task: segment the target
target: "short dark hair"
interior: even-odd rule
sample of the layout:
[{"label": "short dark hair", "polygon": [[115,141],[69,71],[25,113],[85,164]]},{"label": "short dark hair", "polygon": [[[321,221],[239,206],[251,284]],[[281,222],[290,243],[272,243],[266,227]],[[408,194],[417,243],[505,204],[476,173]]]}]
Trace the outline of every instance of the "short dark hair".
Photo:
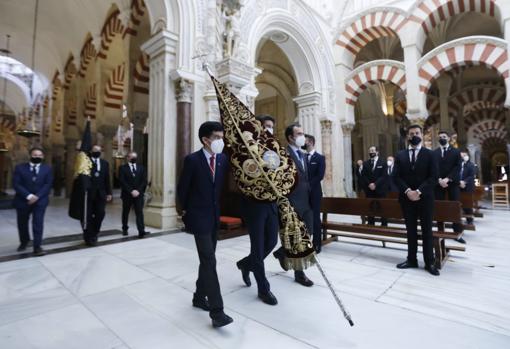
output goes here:
[{"label": "short dark hair", "polygon": [[45,153],[43,148],[38,146],[33,146],[35,147],[30,148],[29,153],[31,155],[33,151],[41,151],[44,155]]},{"label": "short dark hair", "polygon": [[315,147],[316,141],[314,136],[309,134],[305,134],[305,137],[309,139]]},{"label": "short dark hair", "polygon": [[438,135],[445,134],[449,137],[450,137],[450,136],[449,132],[442,130],[438,132]]},{"label": "short dark hair", "polygon": [[212,121],[206,121],[200,126],[198,135],[199,137],[200,142],[203,144],[202,138],[204,137],[209,138],[213,133],[214,132],[221,132],[225,130],[220,122]]},{"label": "short dark hair", "polygon": [[420,130],[423,134],[423,127],[417,124],[414,124],[410,125],[407,129],[408,132],[410,129],[414,129],[416,128],[420,129]]},{"label": "short dark hair", "polygon": [[266,121],[270,121],[274,123],[275,123],[275,118],[268,114],[261,114],[256,116],[256,119],[263,124]]},{"label": "short dark hair", "polygon": [[373,147],[374,147],[377,152],[379,151],[379,150],[378,146],[375,145],[371,145],[370,147],[369,145],[369,149]]},{"label": "short dark hair", "polygon": [[287,141],[290,139],[288,138],[294,134],[294,128],[296,127],[300,127],[302,126],[298,123],[293,123],[289,125],[288,125],[285,130],[285,137]]}]

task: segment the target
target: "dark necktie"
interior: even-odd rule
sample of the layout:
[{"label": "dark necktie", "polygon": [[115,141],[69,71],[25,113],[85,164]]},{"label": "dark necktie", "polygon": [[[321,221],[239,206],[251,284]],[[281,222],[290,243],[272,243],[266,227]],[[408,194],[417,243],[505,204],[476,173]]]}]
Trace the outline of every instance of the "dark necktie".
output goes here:
[{"label": "dark necktie", "polygon": [[373,159],[372,158],[370,162],[371,166],[372,171],[374,168],[374,166],[375,160]]},{"label": "dark necktie", "polygon": [[414,169],[416,161],[416,149],[411,149],[412,152],[411,157],[411,166],[414,171]]},{"label": "dark necktie", "polygon": [[214,154],[210,157],[210,161],[209,164],[212,176],[214,179],[215,169],[215,156]]},{"label": "dark necktie", "polygon": [[460,179],[463,180],[463,175],[464,167],[465,163],[463,161],[461,168],[460,175]]},{"label": "dark necktie", "polygon": [[296,151],[299,159],[304,170],[305,167],[303,161],[303,155],[301,151],[299,150]]},{"label": "dark necktie", "polygon": [[131,168],[132,176],[134,177],[136,176],[136,172],[135,165],[133,164],[131,164]]},{"label": "dark necktie", "polygon": [[35,183],[37,175],[36,165],[31,165],[31,166],[32,179]]},{"label": "dark necktie", "polygon": [[442,150],[442,157],[444,158],[446,154],[447,150],[447,147],[443,147]]}]

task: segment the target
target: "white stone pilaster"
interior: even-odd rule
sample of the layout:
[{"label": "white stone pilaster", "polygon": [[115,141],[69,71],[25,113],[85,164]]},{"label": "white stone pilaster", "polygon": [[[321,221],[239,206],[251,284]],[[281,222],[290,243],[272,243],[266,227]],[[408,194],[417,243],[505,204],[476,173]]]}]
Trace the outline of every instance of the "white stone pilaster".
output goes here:
[{"label": "white stone pilaster", "polygon": [[317,149],[320,152],[322,152],[322,140],[320,124],[319,117],[320,109],[321,95],[318,91],[305,94],[301,95],[294,98],[293,99],[296,104],[297,115],[298,121],[303,128],[305,133],[308,134],[314,135],[316,139]]},{"label": "white stone pilaster", "polygon": [[418,72],[419,71],[417,63],[421,57],[421,53],[419,48],[414,44],[412,44],[404,47],[404,61],[406,72],[406,84],[407,90],[406,94],[408,114],[408,119],[413,119],[419,117],[423,117],[427,115],[426,102],[426,98],[423,92],[420,91],[420,82]]},{"label": "white stone pilaster", "polygon": [[353,184],[353,177],[352,170],[353,166],[352,153],[352,139],[351,135],[355,125],[354,123],[342,123],[343,140],[344,154],[343,158],[344,166],[344,187],[345,193],[347,197],[354,197]]}]

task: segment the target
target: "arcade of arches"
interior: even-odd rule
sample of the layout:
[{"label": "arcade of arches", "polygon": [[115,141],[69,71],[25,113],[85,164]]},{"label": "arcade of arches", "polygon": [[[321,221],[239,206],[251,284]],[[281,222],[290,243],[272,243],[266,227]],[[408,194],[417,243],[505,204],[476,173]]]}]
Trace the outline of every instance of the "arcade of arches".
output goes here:
[{"label": "arcade of arches", "polygon": [[[467,149],[480,169],[479,176],[481,183],[497,182],[504,167],[508,170],[510,147],[510,64],[508,55],[510,40],[510,0],[404,0],[395,5],[384,5],[395,1],[269,0],[220,1],[216,0],[92,0],[84,2],[39,1],[34,64],[31,59],[33,21],[36,1],[3,0],[0,4],[0,47],[4,47],[4,37],[9,34],[9,52],[4,50],[0,59],[0,149],[0,192],[10,189],[13,166],[26,159],[28,147],[38,143],[45,148],[47,161],[53,166],[55,174],[54,195],[67,195],[71,184],[73,161],[86,118],[91,117],[95,142],[103,146],[105,159],[116,169],[129,149],[135,149],[149,170],[153,198],[145,212],[148,225],[168,228],[176,225],[175,186],[183,156],[201,145],[196,136],[199,125],[206,120],[218,120],[219,114],[214,90],[202,68],[202,61],[207,61],[219,81],[226,82],[254,112],[275,115],[277,136],[283,141],[283,131],[287,124],[298,120],[317,140],[317,149],[326,155],[328,165],[324,188],[328,196],[353,196],[352,165],[355,160],[365,158],[369,145],[378,145],[383,155],[392,155],[403,146],[402,130],[411,122],[425,125],[427,147],[437,147],[437,131],[451,131],[456,146]],[[18,131],[32,128],[39,130],[40,136],[29,138],[19,136]]]}]

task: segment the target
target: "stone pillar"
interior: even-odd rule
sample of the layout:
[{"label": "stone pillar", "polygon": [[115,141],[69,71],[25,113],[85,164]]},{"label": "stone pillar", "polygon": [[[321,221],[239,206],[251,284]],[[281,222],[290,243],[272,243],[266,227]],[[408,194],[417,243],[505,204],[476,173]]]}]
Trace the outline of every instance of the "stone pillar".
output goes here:
[{"label": "stone pillar", "polygon": [[[317,138],[317,144],[322,146],[323,142],[320,138],[320,125],[319,118],[320,108],[321,94],[318,92],[312,92],[300,95],[294,98],[293,99],[296,104],[296,106],[298,121],[302,126],[305,133],[313,135]],[[319,146],[317,151],[321,152],[322,150]]]},{"label": "stone pillar", "polygon": [[191,151],[191,146],[192,114],[192,96],[193,84],[189,81],[182,78],[175,81],[177,104],[177,142],[176,167],[177,173],[176,177],[178,181],[181,172],[184,159]]},{"label": "stone pillar", "polygon": [[54,179],[53,188],[54,190],[53,195],[57,197],[61,196],[63,187],[64,184],[62,180],[64,177],[64,171],[63,166],[64,162],[65,146],[64,144],[53,144],[53,150],[51,166],[53,167],[53,171]]},{"label": "stone pillar", "polygon": [[65,197],[68,198],[70,197],[73,182],[74,178],[74,164],[77,153],[76,149],[77,145],[78,139],[72,138],[66,138],[65,141]]},{"label": "stone pillar", "polygon": [[326,167],[323,183],[323,191],[326,196],[332,196],[333,192],[333,179],[332,170],[333,166],[332,149],[331,144],[332,146],[332,121],[328,119],[324,119],[320,121],[321,126],[322,146],[322,153],[325,157]]},{"label": "stone pillar", "polygon": [[145,210],[145,221],[147,225],[163,229],[176,228],[177,219],[175,186],[176,188],[176,174],[175,170],[176,158],[176,145],[177,133],[176,110],[177,106],[175,98],[174,85],[170,78],[170,73],[175,67],[177,36],[169,31],[162,30],[151,37],[147,42],[142,45],[142,49],[151,57],[150,62],[149,112],[148,125],[149,142],[148,147],[148,174],[151,185],[152,199]]},{"label": "stone pillar", "polygon": [[[504,26],[504,38],[507,43],[509,43],[510,41],[510,17],[507,17],[504,21],[503,28]],[[510,107],[510,78],[506,78],[505,80],[506,92],[506,99],[504,105],[508,107],[509,105]],[[507,2],[501,2],[499,5],[502,7],[506,7],[505,11],[506,13],[510,13],[510,4]],[[510,57],[510,46],[508,46],[507,50]]]},{"label": "stone pillar", "polygon": [[451,88],[453,81],[451,77],[447,74],[443,74],[436,80],[439,91],[440,109],[440,131],[450,131],[450,123],[448,105],[449,97]]},{"label": "stone pillar", "polygon": [[379,146],[379,138],[378,117],[372,117],[367,117],[360,120],[362,136],[363,140],[363,144],[362,157],[365,158],[368,156],[368,148],[371,146]]},{"label": "stone pillar", "polygon": [[146,152],[144,138],[144,130],[147,122],[148,116],[148,112],[139,111],[135,111],[131,120],[133,124],[133,131],[132,148],[138,155],[139,163],[147,165]]},{"label": "stone pillar", "polygon": [[343,138],[344,158],[344,184],[345,192],[347,197],[354,197],[353,184],[353,175],[352,171],[353,167],[352,150],[352,140],[351,135],[355,125],[352,123],[342,123]]},{"label": "stone pillar", "polygon": [[[118,130],[118,126],[110,126],[102,125],[98,130],[101,136],[100,140],[98,136],[98,142],[102,147],[102,158],[108,162],[110,166],[110,184],[113,189],[113,180],[115,173],[115,166],[113,150],[113,141],[117,136]],[[120,144],[117,146],[121,146]]]},{"label": "stone pillar", "polygon": [[426,115],[426,102],[425,98],[420,90],[420,83],[417,63],[421,57],[421,52],[417,46],[414,43],[403,47],[404,53],[404,61],[406,72],[406,89],[407,87],[406,96],[408,113],[412,115],[416,114],[419,115]]}]

